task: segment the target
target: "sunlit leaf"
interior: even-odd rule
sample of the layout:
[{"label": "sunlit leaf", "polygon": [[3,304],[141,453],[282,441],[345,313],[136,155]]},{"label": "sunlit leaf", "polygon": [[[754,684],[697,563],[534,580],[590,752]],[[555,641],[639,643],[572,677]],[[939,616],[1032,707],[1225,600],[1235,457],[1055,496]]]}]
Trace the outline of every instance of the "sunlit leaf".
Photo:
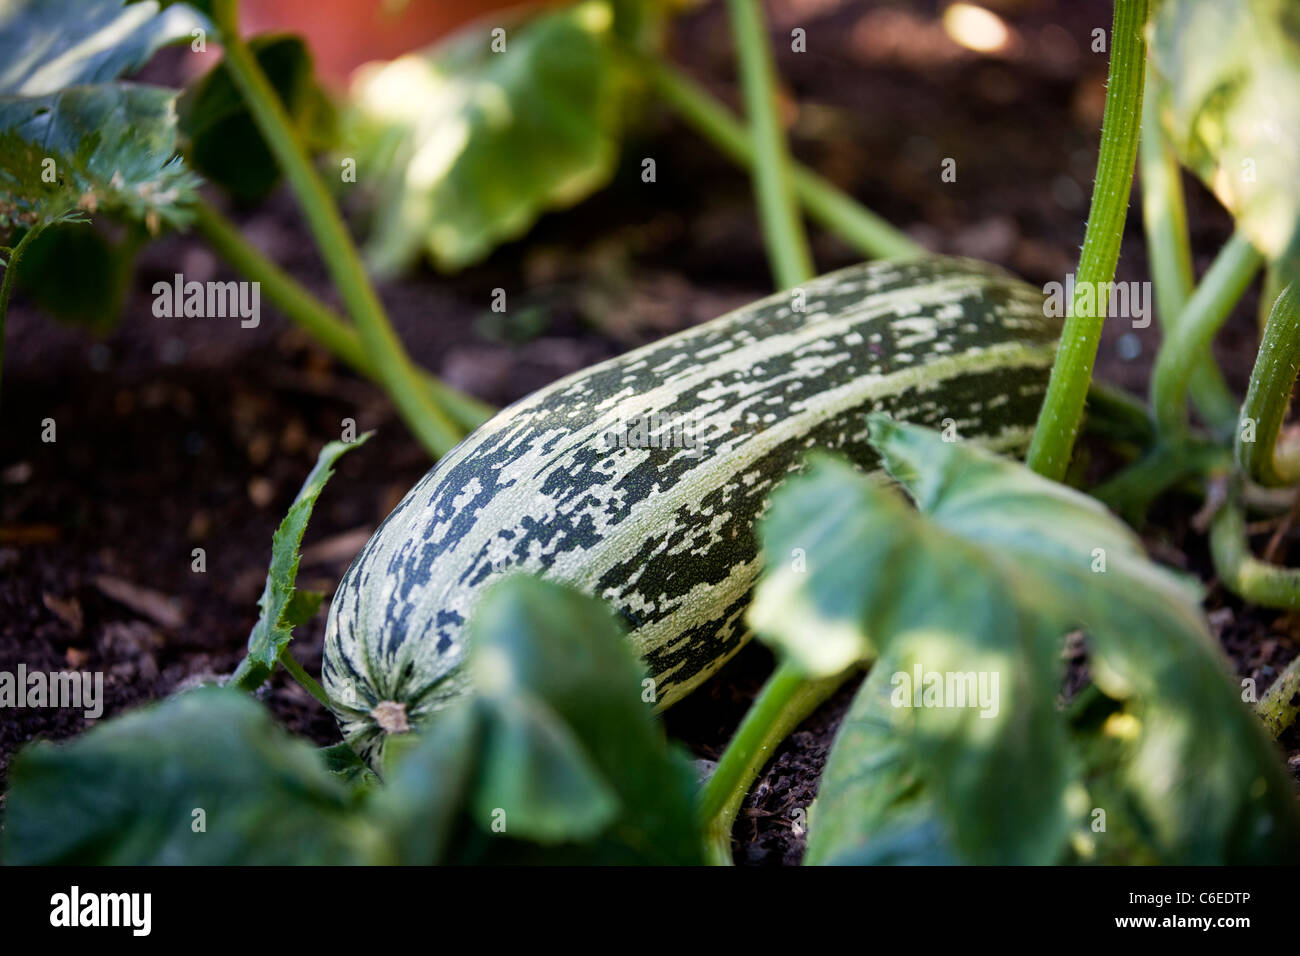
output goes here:
[{"label": "sunlit leaf", "polygon": [[524,20],[505,21],[505,52],[493,52],[492,24],[475,25],[425,54],[410,55],[360,72],[354,88],[348,151],[357,161],[357,180],[375,191],[376,216],[366,253],[376,270],[391,273],[411,265],[423,250],[443,270],[456,270],[484,258],[499,243],[522,235],[545,210],[571,206],[608,182],[617,161],[627,78],[617,64],[612,44],[613,14],[605,0],[590,0]]},{"label": "sunlit leaf", "polygon": [[1153,14],[1151,52],[1154,66],[1162,76],[1161,119],[1181,160],[1193,169],[1234,215],[1254,244],[1292,276],[1300,276],[1300,11],[1292,0],[1161,0]]},{"label": "sunlit leaf", "polygon": [[[829,673],[857,657],[880,658],[863,690],[833,752],[810,830],[809,859],[824,861],[868,851],[875,839],[924,824],[944,833],[956,859],[968,862],[1022,862],[1122,856],[1108,841],[1143,839],[1143,851],[1158,861],[1200,863],[1295,858],[1300,852],[1300,819],[1278,756],[1238,694],[1204,623],[1195,592],[1184,580],[1146,561],[1136,537],[1093,500],[991,454],[876,415],[870,417],[872,443],[921,511],[911,511],[896,492],[841,465],[821,461],[779,493],[763,530],[766,554],[806,553],[806,570],[776,565],[762,581],[749,620],[761,634],[812,673]],[[1060,638],[1077,626],[1087,630],[1089,677],[1115,710],[1092,736],[1113,738],[1105,761],[1082,743],[1054,702],[1061,685]],[[1087,824],[1101,794],[1110,794],[1108,831],[1094,833]],[[935,707],[913,694],[930,676],[943,679]],[[881,806],[877,783],[896,797],[893,808]],[[966,706],[951,706],[954,690],[966,683]],[[981,674],[997,692],[984,698]]]},{"label": "sunlit leaf", "polygon": [[184,3],[161,9],[155,0],[0,0],[0,94],[34,96],[57,92],[68,87],[105,83],[143,67],[158,48],[181,40],[189,42],[195,30],[210,31],[208,20]]}]

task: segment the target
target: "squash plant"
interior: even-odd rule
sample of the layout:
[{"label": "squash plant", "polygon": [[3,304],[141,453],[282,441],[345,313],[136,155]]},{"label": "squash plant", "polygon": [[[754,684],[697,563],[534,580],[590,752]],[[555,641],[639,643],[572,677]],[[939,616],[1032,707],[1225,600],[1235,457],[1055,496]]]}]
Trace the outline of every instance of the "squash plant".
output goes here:
[{"label": "squash plant", "polygon": [[[868,671],[835,742],[809,823],[807,863],[1220,863],[1300,860],[1300,810],[1272,739],[1294,721],[1300,664],[1293,664],[1252,713],[1227,673],[1190,581],[1149,561],[1132,529],[1158,495],[1177,485],[1202,489],[1218,576],[1248,602],[1294,608],[1300,573],[1267,565],[1248,553],[1245,514],[1300,482],[1296,448],[1280,434],[1300,361],[1296,144],[1300,26],[1277,0],[1116,0],[1101,151],[1073,300],[1059,329],[1034,289],[983,264],[933,257],[789,159],[777,118],[761,5],[729,0],[748,126],[614,26],[619,6],[589,2],[536,14],[519,55],[546,60],[545,38],[606,21],[581,41],[594,62],[618,62],[752,173],[778,295],[556,383],[498,414],[451,447],[489,412],[414,369],[395,338],[306,147],[321,113],[296,40],[242,40],[233,0],[183,7],[84,0],[123,40],[53,80],[28,56],[2,76],[0,225],[15,228],[0,313],[33,235],[105,209],[153,230],[192,224],[326,345],[384,386],[419,439],[442,459],[363,548],[331,602],[321,683],[292,658],[292,633],[323,601],[295,588],[298,542],[342,443],[329,444],[280,529],[247,658],[230,680],[113,721],[68,744],[29,747],[13,763],[4,839],[10,862],[728,862],[734,815],[775,745],[846,680]],[[222,39],[224,66],[188,94],[181,127],[196,166],[221,176],[221,129],[241,128],[264,148],[255,192],[282,173],[298,198],[352,321],[344,322],[258,255],[194,191],[198,180],[178,158],[174,94],[114,79],[192,25]],[[1143,213],[1164,336],[1148,411],[1090,381],[1105,311],[1089,303],[1114,277],[1138,154],[1145,183]],[[773,646],[781,662],[702,786],[652,716],[717,670],[751,633]],[[456,179],[424,183],[409,220],[396,208],[383,263],[396,268],[421,247],[455,267],[519,231],[557,197],[558,174],[521,200],[519,180],[505,176],[496,213],[455,209],[437,226]],[[320,752],[278,733],[249,696],[279,663],[339,718],[345,742]],[[1247,396],[1237,405],[1208,346],[1253,277],[1265,266],[1271,308]],[[1238,231],[1200,282],[1193,281],[1178,165],[1200,174],[1237,219]],[[814,279],[801,212],[886,261]],[[1087,490],[1068,466],[1084,424],[1131,461]],[[15,3],[0,18],[0,53],[53,32],[34,4]],[[509,142],[479,128],[444,173],[472,177],[474,159]],[[465,53],[464,36],[441,50],[438,69],[495,70]],[[439,107],[462,121],[476,106],[451,82]],[[1067,683],[1060,646],[1075,631],[1086,649]],[[611,91],[585,91],[592,116],[609,117]],[[399,123],[388,143],[396,154],[420,147]],[[47,157],[61,173],[51,184],[36,172]],[[599,184],[606,148],[580,189]],[[1028,447],[1026,465],[999,455]]]}]

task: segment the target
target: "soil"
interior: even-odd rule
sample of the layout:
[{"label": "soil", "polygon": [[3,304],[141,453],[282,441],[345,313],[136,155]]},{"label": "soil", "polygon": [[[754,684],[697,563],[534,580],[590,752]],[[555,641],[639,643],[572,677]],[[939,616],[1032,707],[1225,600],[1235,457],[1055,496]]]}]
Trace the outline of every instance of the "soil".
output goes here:
[{"label": "soil", "polygon": [[[342,459],[308,529],[301,582],[329,592],[364,539],[429,464],[382,396],[269,309],[256,329],[240,329],[225,320],[154,319],[149,290],[158,279],[227,277],[226,270],[198,238],[173,235],[146,247],[121,325],[104,338],[48,321],[19,297],[10,313],[0,443],[0,670],[103,670],[107,717],[158,698],[204,675],[230,673],[241,657],[265,574],[271,535],[322,445],[349,417],[378,436]],[[1107,2],[993,3],[1015,31],[1009,54],[993,58],[967,53],[943,37],[933,1],[894,6],[837,0],[792,0],[768,6],[796,154],[933,250],[993,259],[1038,285],[1072,272],[1084,228],[1103,103],[1106,55],[1090,51],[1092,29],[1110,26]],[[747,179],[667,112],[649,109],[630,139],[614,185],[568,212],[546,216],[524,241],[502,248],[487,263],[450,278],[423,271],[380,288],[395,325],[416,361],[487,401],[502,405],[571,371],[767,294],[771,284]],[[734,831],[736,860],[746,864],[795,864],[803,853],[797,810],[809,806],[832,737],[853,693],[845,687],[786,742],[755,786]],[[1156,559],[1198,574],[1207,584],[1211,620],[1236,670],[1263,689],[1300,649],[1300,625],[1278,613],[1246,608],[1214,584],[1203,538],[1187,525],[1197,502],[1171,499],[1158,506],[1144,535]],[[768,651],[752,645],[701,690],[667,714],[668,729],[702,758],[715,759],[771,667]],[[260,208],[230,210],[247,237],[327,299],[330,288],[292,199],[282,191]],[[733,105],[738,101],[724,9],[711,2],[679,19],[671,56]],[[1142,394],[1160,334],[1154,323],[1144,330],[1109,328],[1098,356],[1098,377]],[[13,751],[35,737],[63,738],[85,729],[81,715],[55,709],[9,711],[0,725],[0,782]],[[263,694],[284,725],[325,745],[338,739],[334,721],[282,673]],[[1187,181],[1196,265],[1202,271],[1231,231],[1231,221],[1203,189]],[[1217,345],[1230,381],[1240,391],[1248,378],[1256,342],[1253,298],[1240,306]],[[1135,192],[1118,280],[1148,279]],[[319,671],[324,614],[298,631],[294,650],[309,672]],[[814,228],[814,252],[823,272],[858,260],[852,249]],[[509,289],[515,324],[494,323],[488,304],[494,288]],[[1287,533],[1275,559],[1300,563],[1295,533]],[[1300,739],[1294,729],[1282,742],[1300,776]],[[641,183],[640,159],[656,157],[658,183]],[[793,28],[806,29],[808,53],[789,52]],[[940,181],[942,159],[956,159],[956,182]],[[191,570],[199,548],[207,570]],[[41,440],[50,419],[57,441]]]}]

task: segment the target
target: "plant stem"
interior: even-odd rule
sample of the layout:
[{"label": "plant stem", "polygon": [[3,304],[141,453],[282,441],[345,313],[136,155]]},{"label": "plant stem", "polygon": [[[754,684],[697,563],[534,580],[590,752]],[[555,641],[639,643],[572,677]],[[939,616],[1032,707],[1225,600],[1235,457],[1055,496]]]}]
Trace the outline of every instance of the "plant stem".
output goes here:
[{"label": "plant stem", "polygon": [[1084,243],[1076,276],[1076,294],[1065,324],[1047,392],[1026,460],[1031,469],[1059,481],[1067,470],[1083,412],[1106,309],[1098,302],[1100,315],[1085,314],[1083,295],[1113,281],[1125,224],[1139,138],[1145,49],[1144,31],[1149,0],[1116,0],[1111,38],[1111,53],[1100,149]]},{"label": "plant stem", "polygon": [[[816,173],[792,161],[791,175],[794,191],[810,217],[870,258],[915,258],[927,254],[924,248]],[[646,77],[660,97],[702,136],[734,162],[748,170],[754,167],[755,151],[749,132],[718,100],[682,72],[660,60],[624,50],[624,55],[635,64],[639,74]]]},{"label": "plant stem", "polygon": [[290,675],[320,703],[327,709],[331,708],[330,700],[319,683],[307,673],[290,652],[287,645],[279,652],[278,659]]},{"label": "plant stem", "polygon": [[[1251,377],[1236,441],[1237,460],[1243,471],[1259,484],[1274,487],[1300,482],[1300,468],[1292,456],[1278,455],[1277,440],[1290,405],[1291,395],[1300,367],[1300,289],[1294,281],[1284,288],[1274,303]],[[1253,442],[1243,440],[1246,427],[1254,424]]]},{"label": "plant stem", "polygon": [[1210,529],[1210,547],[1216,573],[1226,588],[1250,603],[1273,608],[1292,609],[1300,605],[1300,571],[1278,567],[1259,560],[1250,553],[1239,482],[1235,482],[1226,500],[1215,514]]},{"label": "plant stem", "polygon": [[738,55],[741,81],[749,119],[752,148],[756,159],[753,171],[754,185],[769,259],[778,289],[793,288],[813,277],[815,272],[800,219],[799,209],[791,190],[788,153],[777,110],[774,68],[762,9],[758,0],[727,0]]},{"label": "plant stem", "polygon": [[1198,359],[1206,353],[1212,340],[1259,269],[1262,259],[1246,237],[1237,231],[1224,246],[1192,295],[1159,351],[1152,375],[1151,400],[1158,424],[1164,438],[1172,443],[1184,440],[1188,430],[1186,399],[1189,380]]},{"label": "plant stem", "polygon": [[213,0],[213,12],[225,52],[224,61],[257,126],[296,195],[322,255],[383,386],[418,439],[433,455],[442,456],[459,438],[457,427],[433,401],[388,321],[380,301],[368,279],[361,260],[328,193],[296,135],[290,121],[262,69],[238,33],[237,0]]},{"label": "plant stem", "polygon": [[1270,687],[1257,706],[1257,712],[1274,738],[1278,737],[1295,722],[1297,716],[1300,712],[1300,656],[1296,656]]},{"label": "plant stem", "polygon": [[[354,329],[317,298],[245,240],[234,225],[208,204],[201,201],[194,208],[194,226],[218,254],[240,273],[259,283],[268,300],[339,358],[373,381],[381,384],[379,374]],[[430,374],[422,373],[424,386],[432,396],[464,430],[471,430],[490,418],[496,409],[449,386]]]},{"label": "plant stem", "polygon": [[3,278],[0,282],[0,386],[2,386],[5,351],[7,309],[17,277],[17,268],[22,255],[44,228],[44,224],[38,223],[29,228],[15,246],[8,250],[9,254],[5,265]]},{"label": "plant stem", "polygon": [[1158,443],[1144,456],[1092,490],[1093,496],[1124,517],[1131,526],[1140,527],[1152,502],[1163,492],[1186,478],[1230,467],[1231,460],[1225,449],[1217,444],[1186,442],[1176,444]]},{"label": "plant stem", "polygon": [[[1182,316],[1195,284],[1181,175],[1177,159],[1166,139],[1159,118],[1158,78],[1148,64],[1144,95],[1139,158],[1142,187],[1142,207],[1147,246],[1159,320],[1166,336],[1170,335],[1178,319]],[[1204,420],[1215,433],[1227,437],[1237,423],[1238,406],[1213,358],[1209,348],[1195,359],[1189,382],[1190,394]]]},{"label": "plant stem", "polygon": [[782,741],[836,691],[848,679],[860,670],[860,664],[830,678],[810,680],[788,662],[782,662],[768,679],[727,746],[714,772],[702,789],[697,811],[704,828],[707,856],[716,865],[732,864],[731,835],[736,817],[752,783]]}]

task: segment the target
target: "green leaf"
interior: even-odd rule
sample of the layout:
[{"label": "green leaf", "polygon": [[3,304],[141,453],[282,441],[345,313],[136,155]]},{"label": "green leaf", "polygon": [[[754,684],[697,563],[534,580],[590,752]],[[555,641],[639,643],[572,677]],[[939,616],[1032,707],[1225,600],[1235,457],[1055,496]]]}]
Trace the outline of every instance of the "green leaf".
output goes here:
[{"label": "green leaf", "polygon": [[183,3],[160,10],[159,4],[150,0],[3,0],[0,4],[0,94],[33,96],[55,93],[68,87],[105,83],[143,67],[158,48],[180,40],[190,41],[194,30],[212,31],[208,20]]},{"label": "green leaf", "polygon": [[[422,865],[444,862],[450,854],[449,846],[458,828],[467,827],[466,810],[476,776],[483,729],[481,713],[473,700],[466,699],[447,708],[422,734],[390,738],[386,751],[385,786],[376,792],[366,812],[388,836],[401,864]],[[392,746],[404,737],[406,746]]]},{"label": "green leaf", "polygon": [[[264,198],[280,179],[280,170],[224,64],[219,64],[183,94],[178,104],[181,134],[188,140],[187,159],[206,179],[219,185],[241,200],[252,201]],[[300,37],[288,35],[264,35],[250,40],[249,46],[287,113],[301,143],[313,154],[333,147],[337,138],[336,118],[332,104],[314,79],[311,55]]]},{"label": "green leaf", "polygon": [[198,689],[98,726],[69,743],[35,743],[17,755],[10,771],[4,836],[6,862],[19,865],[52,864],[133,865],[329,864],[367,862],[381,839],[371,825],[350,811],[352,801],[346,788],[327,773],[318,754],[306,742],[286,736],[255,701],[231,688]]},{"label": "green leaf", "polygon": [[934,799],[924,785],[909,739],[913,731],[913,710],[891,706],[891,676],[901,668],[893,658],[878,659],[844,719],[819,784],[819,794],[809,818],[809,836],[804,865],[827,864],[947,863],[955,861],[951,840],[934,805]]},{"label": "green leaf", "polygon": [[526,576],[510,576],[486,592],[470,621],[470,669],[485,716],[484,772],[473,804],[480,827],[488,828],[483,813],[503,809],[507,836],[547,842],[566,839],[584,844],[568,858],[590,862],[698,863],[701,844],[693,810],[694,778],[688,761],[669,745],[642,694],[644,671],[605,605],[569,589]]},{"label": "green leaf", "polygon": [[530,696],[493,696],[481,781],[476,796],[475,817],[488,829],[497,813],[502,813],[510,836],[544,844],[590,839],[612,822],[619,809],[619,800],[569,728],[549,708]]},{"label": "green leaf", "polygon": [[122,238],[115,240],[88,222],[56,222],[43,229],[27,248],[18,266],[18,282],[40,309],[65,322],[84,327],[97,334],[105,334],[115,328],[123,310],[134,273],[137,252],[146,234],[142,228],[130,228]]},{"label": "green leaf", "polygon": [[43,96],[0,96],[0,229],[34,225],[57,220],[79,210],[92,214],[107,213],[148,226],[155,233],[162,225],[184,223],[198,180],[176,159],[175,94],[160,88],[117,83],[70,88]]},{"label": "green leaf", "polygon": [[254,690],[266,680],[280,655],[292,639],[292,628],[311,618],[319,608],[323,596],[315,592],[298,592],[295,587],[301,541],[316,501],[333,472],[332,465],[343,453],[364,443],[372,433],[367,432],[353,442],[333,441],[323,447],[317,461],[273,537],[271,561],[263,593],[258,602],[262,611],[248,639],[248,654],[233,676],[233,682],[245,690]]},{"label": "green leaf", "polygon": [[165,225],[183,224],[198,181],[177,159],[175,93],[165,89],[110,81],[143,65],[161,45],[190,37],[192,29],[210,29],[207,19],[182,4],[163,10],[152,0],[130,4],[119,0],[8,0],[0,5],[0,230],[39,226],[83,213],[106,213],[147,226],[155,234]]},{"label": "green leaf", "polygon": [[[888,470],[916,501],[920,514],[907,509],[897,493],[842,466],[820,460],[778,494],[762,534],[767,555],[805,549],[807,571],[776,565],[761,583],[749,620],[758,632],[815,674],[876,654],[880,658],[834,747],[810,832],[809,859],[827,861],[867,849],[887,834],[907,833],[922,825],[947,835],[955,858],[967,862],[1054,862],[1068,858],[1067,847],[1084,857],[1119,857],[1115,843],[1141,836],[1151,857],[1164,862],[1202,863],[1295,858],[1300,851],[1300,820],[1277,754],[1236,693],[1188,583],[1144,559],[1138,539],[1093,500],[993,455],[875,414],[868,419],[874,444]],[[1059,636],[1074,627],[1086,628],[1091,679],[1116,710],[1091,736],[1073,733],[1054,703],[1060,685]],[[931,675],[983,675],[998,692],[976,706],[915,706],[910,684],[925,686]],[[1106,833],[1091,833],[1088,813],[1099,806],[1111,817]],[[1112,746],[1106,760],[1097,762],[1097,738]],[[882,810],[877,781],[893,802]]]},{"label": "green leaf", "polygon": [[587,0],[507,27],[505,52],[492,52],[491,24],[474,25],[426,54],[409,55],[361,73],[354,87],[347,142],[358,168],[358,180],[375,188],[376,219],[366,252],[374,269],[390,274],[410,266],[423,249],[440,269],[454,271],[483,259],[501,242],[520,237],[544,211],[573,205],[610,181],[617,160],[627,81],[616,60],[612,42],[613,12],[605,0]]},{"label": "green leaf", "polygon": [[1162,77],[1161,119],[1182,162],[1194,170],[1237,219],[1238,224],[1258,248],[1293,277],[1300,276],[1300,14],[1292,0],[1162,0],[1152,17],[1152,63]]}]

